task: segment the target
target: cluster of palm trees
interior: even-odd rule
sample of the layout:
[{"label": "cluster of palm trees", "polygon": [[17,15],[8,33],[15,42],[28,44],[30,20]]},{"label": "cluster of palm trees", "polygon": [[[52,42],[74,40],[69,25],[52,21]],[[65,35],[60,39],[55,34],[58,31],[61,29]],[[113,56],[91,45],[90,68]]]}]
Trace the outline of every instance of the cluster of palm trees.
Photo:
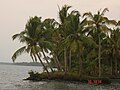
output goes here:
[{"label": "cluster of palm trees", "polygon": [[[84,75],[96,76],[109,75],[116,75],[120,69],[120,21],[111,20],[103,14],[109,9],[105,8],[102,12],[101,10],[94,14],[90,12],[85,13],[81,16],[79,12],[74,10],[70,12],[68,12],[71,7],[71,6],[64,5],[61,10],[59,7],[59,21],[58,23],[55,19],[51,19],[49,18],[41,21],[41,17],[34,16],[29,19],[26,25],[25,30],[17,34],[13,35],[13,40],[17,38],[18,38],[21,43],[25,43],[23,44],[26,45],[19,49],[14,53],[12,57],[13,61],[15,61],[16,57],[20,55],[25,52],[29,54],[33,61],[40,61],[48,75],[51,73],[49,72],[54,73],[53,67],[57,68],[58,72],[64,72],[65,74],[70,72],[78,74],[81,76]],[[47,66],[42,62],[45,60],[47,64]],[[47,53],[53,57],[50,57],[46,55]],[[42,55],[44,58],[44,60],[42,59],[41,58]],[[49,66],[50,70],[46,67]]]}]

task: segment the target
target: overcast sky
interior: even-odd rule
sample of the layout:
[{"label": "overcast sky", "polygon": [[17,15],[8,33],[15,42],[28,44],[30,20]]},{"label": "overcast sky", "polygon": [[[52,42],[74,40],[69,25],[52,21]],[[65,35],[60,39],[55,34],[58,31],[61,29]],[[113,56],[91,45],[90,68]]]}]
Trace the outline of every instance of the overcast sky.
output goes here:
[{"label": "overcast sky", "polygon": [[[18,33],[23,30],[24,30],[25,26],[26,23],[29,18],[29,16],[35,16],[35,15],[43,17],[43,19],[48,18],[46,17],[53,18],[54,18],[58,20],[58,9],[57,5],[59,5],[61,7],[66,4],[72,6],[71,10],[76,10],[80,11],[81,14],[85,12],[86,12],[90,11],[94,13],[101,9],[108,8],[109,10],[110,11],[106,13],[106,17],[107,16],[111,19],[116,19],[116,20],[120,19],[120,0],[0,0],[0,62],[12,62],[11,57],[15,50],[22,46],[18,41],[12,41],[12,38],[11,38],[13,34]],[[18,62],[23,61],[29,61],[27,62],[33,61],[27,56],[29,55],[23,55],[19,57],[18,57],[16,61]]]}]

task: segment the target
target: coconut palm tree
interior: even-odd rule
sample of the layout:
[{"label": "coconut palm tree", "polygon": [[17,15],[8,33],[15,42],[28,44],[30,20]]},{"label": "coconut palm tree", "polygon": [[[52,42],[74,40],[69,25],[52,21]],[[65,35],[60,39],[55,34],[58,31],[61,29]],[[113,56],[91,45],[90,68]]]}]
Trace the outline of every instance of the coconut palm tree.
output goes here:
[{"label": "coconut palm tree", "polygon": [[120,35],[119,37],[120,32],[119,28],[117,28],[112,30],[111,31],[110,36],[108,36],[104,39],[102,44],[104,49],[103,48],[104,59],[106,59],[110,60],[111,69],[110,72],[111,70],[110,74],[113,75],[113,70],[116,75],[118,68],[118,62],[120,54],[120,49],[119,51],[120,43]]},{"label": "coconut palm tree", "polygon": [[[43,23],[44,27],[44,31],[43,35],[45,38],[47,42],[48,40],[49,44],[47,44],[47,49],[50,50],[51,53],[54,58],[55,59],[53,59],[55,63],[57,66],[58,70],[62,71],[62,67],[59,60],[58,59],[57,53],[56,46],[60,41],[57,39],[60,38],[59,35],[58,31],[59,27],[58,21],[57,23],[54,19],[47,18],[49,19],[45,19]],[[44,52],[43,54],[45,55]]]},{"label": "coconut palm tree", "polygon": [[[79,74],[81,75],[83,70],[82,69],[82,58],[81,58],[84,46],[83,45],[82,39],[83,37],[80,32],[80,27],[79,29],[80,25],[79,15],[80,17],[80,15],[78,11],[72,11],[68,16],[66,21],[67,25],[66,24],[67,32],[68,34],[66,39],[64,41],[66,45],[66,46],[70,51],[70,52],[71,55],[72,54],[72,52],[76,52],[79,60]],[[70,54],[70,58],[69,56],[69,60],[71,63],[70,59],[71,61],[71,56]]]},{"label": "coconut palm tree", "polygon": [[117,23],[113,20],[110,20],[106,17],[104,15],[106,11],[110,11],[106,8],[101,12],[102,11],[98,11],[98,13],[93,15],[91,12],[85,13],[84,13],[83,17],[85,17],[86,16],[88,21],[87,22],[90,29],[88,30],[90,30],[88,34],[89,35],[91,35],[95,40],[98,45],[98,61],[99,71],[98,69],[99,73],[99,78],[101,75],[101,43],[102,37],[101,39],[101,34],[104,33],[108,34],[109,29],[110,30],[108,26],[107,25],[111,24],[115,24]]},{"label": "coconut palm tree", "polygon": [[[68,5],[68,9],[66,6],[60,11],[60,15],[63,16],[61,19],[62,24],[60,24],[61,35],[63,36],[63,40],[61,41],[63,41],[61,45],[63,47],[65,47],[64,50],[65,67],[65,72],[68,71],[68,65],[70,70],[71,66],[71,60],[72,52],[77,53],[77,56],[79,60],[79,74],[81,75],[83,70],[82,69],[82,53],[84,49],[84,47],[83,42],[84,44],[84,39],[88,40],[87,39],[87,37],[85,38],[85,34],[84,27],[86,24],[86,19],[82,19],[84,20],[80,22],[80,15],[78,11],[71,11],[71,13],[67,13],[67,11],[70,7]],[[63,11],[65,11],[64,13],[66,14],[63,15]],[[69,66],[68,64],[69,61]],[[65,8],[66,8],[65,10],[64,9]],[[69,51],[69,55],[68,53]]]},{"label": "coconut palm tree", "polygon": [[[59,8],[59,14],[60,24],[59,28],[60,32],[61,35],[63,40],[65,40],[67,36],[67,31],[66,24],[67,26],[66,20],[68,16],[68,11],[71,6],[70,6],[64,5],[66,6],[63,6],[61,10]],[[68,69],[68,65],[67,61],[68,63],[67,58],[67,50],[65,46],[64,49],[64,62],[65,66],[64,64],[65,75]]]},{"label": "coconut palm tree", "polygon": [[[26,25],[25,30],[17,34],[13,35],[13,40],[17,39],[22,43],[25,45],[19,49],[14,53],[12,57],[13,61],[15,61],[17,57],[23,53],[28,53],[34,62],[40,61],[47,73],[49,77],[50,76],[50,72],[48,70],[46,65],[44,64],[41,56],[43,56],[51,72],[54,72],[53,67],[57,67],[58,71],[65,73],[65,77],[67,74],[71,74],[74,72],[80,75],[81,77],[83,74],[92,75],[96,75],[99,73],[98,77],[101,77],[102,72],[105,72],[105,70],[110,70],[111,75],[113,74],[113,70],[115,69],[115,73],[117,73],[119,67],[120,51],[120,29],[119,24],[120,26],[120,22],[119,20],[117,24],[115,20],[110,20],[106,17],[104,15],[106,11],[109,11],[106,7],[103,11],[99,11],[97,12],[99,13],[95,14],[90,13],[92,12],[84,13],[82,18],[79,12],[74,10],[70,12],[67,11],[72,7],[70,6],[64,5],[61,10],[59,7],[59,16],[60,22],[58,22],[54,19],[52,19],[48,18],[42,21],[41,22],[41,17],[31,17],[28,21]],[[115,25],[114,29],[111,29],[111,25]]]},{"label": "coconut palm tree", "polygon": [[31,17],[27,23],[25,29],[25,30],[18,34],[13,35],[13,40],[17,38],[21,41],[20,42],[25,44],[26,45],[16,51],[13,55],[12,58],[14,62],[15,60],[16,59],[18,55],[20,55],[24,52],[25,52],[29,53],[32,59],[36,61],[37,61],[37,57],[45,69],[48,75],[49,75],[49,72],[41,59],[41,53],[40,55],[41,47],[39,47],[38,42],[40,39],[41,32],[40,29],[42,24],[41,19],[40,17],[34,16],[36,17]]},{"label": "coconut palm tree", "polygon": [[[111,38],[113,42],[112,45],[112,53],[114,57],[115,63],[115,73],[117,73],[118,67],[118,63],[117,63],[119,59],[120,55],[120,29],[118,28],[114,30],[113,30],[111,34]],[[117,61],[117,59],[118,59],[118,60]]]}]

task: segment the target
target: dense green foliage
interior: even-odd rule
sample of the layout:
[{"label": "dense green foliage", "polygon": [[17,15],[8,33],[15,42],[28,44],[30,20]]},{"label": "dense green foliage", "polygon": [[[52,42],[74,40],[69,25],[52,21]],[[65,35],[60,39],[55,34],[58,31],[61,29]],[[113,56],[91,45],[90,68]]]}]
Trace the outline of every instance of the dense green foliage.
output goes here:
[{"label": "dense green foliage", "polygon": [[[106,8],[102,11],[98,11],[95,15],[90,12],[85,13],[82,15],[80,15],[79,11],[74,11],[68,12],[71,7],[66,5],[60,10],[59,11],[59,22],[58,22],[54,19],[49,18],[42,21],[41,18],[36,16],[29,19],[24,30],[18,34],[13,35],[13,40],[17,38],[18,38],[21,43],[25,43],[23,44],[26,45],[19,49],[14,53],[12,57],[13,61],[15,61],[16,57],[21,54],[21,53],[26,52],[30,55],[33,61],[40,61],[48,75],[48,76],[52,76],[50,72],[54,72],[53,66],[57,68],[58,72],[64,72],[65,75],[69,73],[70,74],[71,73],[78,74],[81,78],[83,75],[90,76],[108,76],[119,75],[120,67],[120,21],[111,20],[103,14],[107,11],[109,10]],[[43,62],[43,61],[40,56],[43,56],[47,64],[47,67]],[[46,54],[47,52],[49,55],[48,57]],[[49,71],[47,68],[48,66],[50,69]]]}]

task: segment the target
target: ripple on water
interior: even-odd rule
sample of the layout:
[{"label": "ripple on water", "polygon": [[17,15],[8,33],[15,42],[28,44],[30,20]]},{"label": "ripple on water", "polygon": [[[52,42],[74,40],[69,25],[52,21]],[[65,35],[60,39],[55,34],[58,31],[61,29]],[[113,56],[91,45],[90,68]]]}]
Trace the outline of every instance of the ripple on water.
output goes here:
[{"label": "ripple on water", "polygon": [[39,82],[25,81],[21,80],[28,77],[28,71],[31,70],[36,71],[40,71],[40,72],[42,71],[42,67],[24,66],[7,65],[0,65],[0,90],[120,90],[120,84],[103,85],[93,85],[85,84],[77,83],[61,82],[55,81],[43,82]]}]

